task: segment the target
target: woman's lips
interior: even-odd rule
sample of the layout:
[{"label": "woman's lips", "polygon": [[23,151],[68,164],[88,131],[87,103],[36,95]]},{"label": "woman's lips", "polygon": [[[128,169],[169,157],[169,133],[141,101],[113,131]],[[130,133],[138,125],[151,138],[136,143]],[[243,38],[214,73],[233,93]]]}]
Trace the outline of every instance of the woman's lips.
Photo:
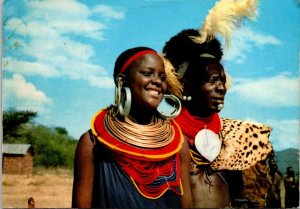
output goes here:
[{"label": "woman's lips", "polygon": [[157,96],[161,93],[159,91],[155,90],[147,90],[149,93],[155,96]]}]

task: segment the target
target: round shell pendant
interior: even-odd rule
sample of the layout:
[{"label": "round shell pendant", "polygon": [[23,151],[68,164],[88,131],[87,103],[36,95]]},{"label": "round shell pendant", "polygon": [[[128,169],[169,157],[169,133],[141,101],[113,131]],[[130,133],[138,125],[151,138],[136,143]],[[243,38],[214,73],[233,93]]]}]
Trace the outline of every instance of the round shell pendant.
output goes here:
[{"label": "round shell pendant", "polygon": [[221,149],[221,141],[219,138],[218,134],[217,134],[212,131],[208,129],[201,129],[203,130],[199,131],[195,137],[195,144],[196,148],[201,155],[211,162],[217,157]]}]

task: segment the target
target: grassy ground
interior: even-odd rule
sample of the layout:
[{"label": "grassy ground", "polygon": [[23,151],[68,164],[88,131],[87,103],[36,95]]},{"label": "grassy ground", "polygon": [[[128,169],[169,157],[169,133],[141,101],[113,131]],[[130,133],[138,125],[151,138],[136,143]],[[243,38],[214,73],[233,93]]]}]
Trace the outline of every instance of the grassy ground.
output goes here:
[{"label": "grassy ground", "polygon": [[60,169],[36,169],[33,175],[16,175],[2,174],[2,208],[27,208],[28,206],[27,202],[30,197],[33,197],[35,201],[35,208],[71,208],[71,199],[73,176],[72,170]]}]

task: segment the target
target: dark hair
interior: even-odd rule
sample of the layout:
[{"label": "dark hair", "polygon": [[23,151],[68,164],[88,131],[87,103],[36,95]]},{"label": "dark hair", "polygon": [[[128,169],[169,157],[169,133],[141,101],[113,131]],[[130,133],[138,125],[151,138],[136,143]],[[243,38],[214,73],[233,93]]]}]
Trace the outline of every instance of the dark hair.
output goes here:
[{"label": "dark hair", "polygon": [[296,176],[295,175],[293,168],[294,167],[289,166],[288,165],[287,170],[286,172],[288,176],[292,177]]},{"label": "dark hair", "polygon": [[146,47],[135,47],[126,50],[119,55],[115,62],[114,71],[113,76],[116,83],[116,76],[120,73],[121,69],[126,62],[133,56],[137,53],[141,51],[148,50],[150,50],[154,51],[156,50]]},{"label": "dark hair", "polygon": [[[215,38],[200,44],[192,40],[192,37],[201,37],[198,31],[194,29],[186,29],[174,36],[167,42],[163,48],[163,52],[170,61],[175,68],[177,73],[179,69],[183,63],[188,62],[188,66],[185,72],[184,76],[184,80],[187,80],[191,82],[196,78],[204,80],[207,73],[207,65],[214,65],[218,67],[223,69],[223,67],[220,63],[223,54],[220,42]],[[200,57],[203,53],[212,55],[214,57]],[[200,76],[194,76],[199,75]]]}]

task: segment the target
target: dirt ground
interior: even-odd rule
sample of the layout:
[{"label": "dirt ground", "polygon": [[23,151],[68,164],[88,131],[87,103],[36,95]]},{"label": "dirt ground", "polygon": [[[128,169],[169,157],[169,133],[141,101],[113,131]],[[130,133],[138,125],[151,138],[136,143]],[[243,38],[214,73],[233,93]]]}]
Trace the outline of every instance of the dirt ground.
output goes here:
[{"label": "dirt ground", "polygon": [[71,208],[71,197],[72,191],[73,175],[72,170],[56,169],[49,170],[43,169],[35,170],[34,175],[16,175],[2,174],[2,208],[28,208],[28,199],[32,196],[34,199],[36,208]]}]

